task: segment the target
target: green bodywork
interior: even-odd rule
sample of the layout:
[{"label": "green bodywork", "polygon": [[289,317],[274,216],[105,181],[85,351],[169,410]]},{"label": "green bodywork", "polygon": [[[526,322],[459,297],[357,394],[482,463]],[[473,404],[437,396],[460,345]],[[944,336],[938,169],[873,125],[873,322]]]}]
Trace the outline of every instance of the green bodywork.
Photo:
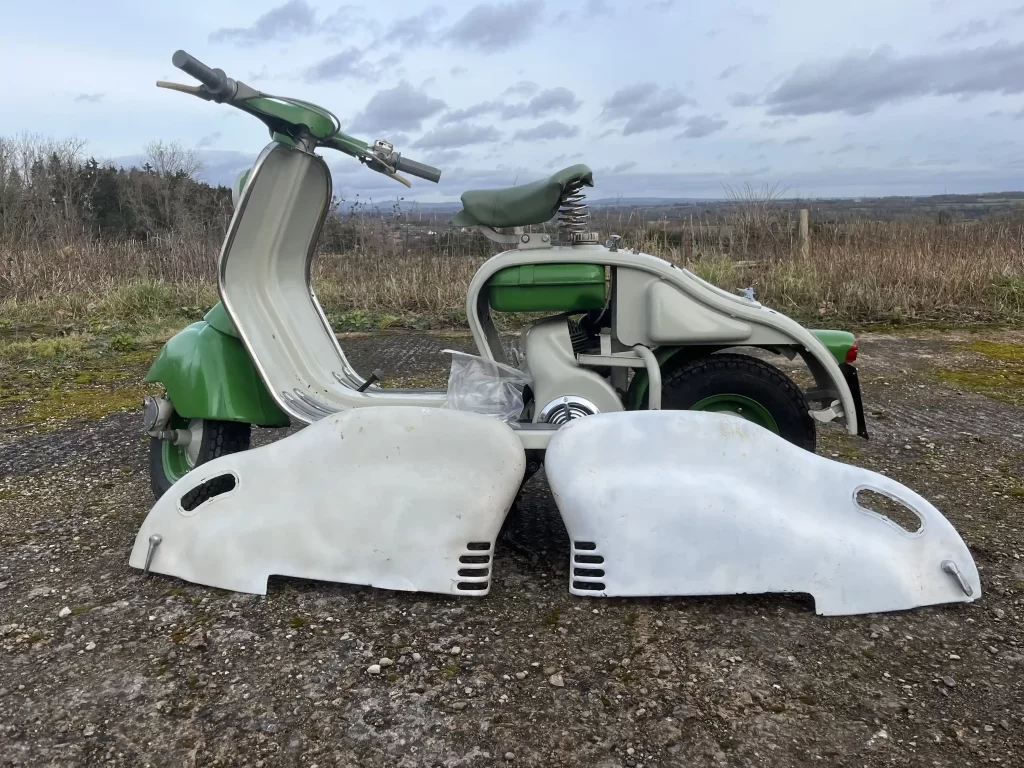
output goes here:
[{"label": "green bodywork", "polygon": [[232,337],[239,338],[237,331],[222,302],[217,302],[206,314],[203,319],[217,330]]},{"label": "green bodywork", "polygon": [[[856,341],[854,334],[845,331],[833,330],[811,330],[810,333],[829,350],[837,363],[845,362],[846,354]],[[641,369],[636,372],[625,395],[623,403],[625,410],[639,410],[647,393],[648,385],[648,377],[646,371]],[[687,347],[666,346],[653,350],[660,368],[663,372],[676,355],[691,353],[695,351],[711,354],[716,347]]]},{"label": "green bodywork", "polygon": [[288,426],[290,420],[271,397],[246,351],[222,305],[218,304],[213,307],[203,320],[192,324],[170,339],[161,350],[148,372],[145,381],[162,383],[178,415],[186,419],[196,418],[243,422],[264,426]]},{"label": "green bodywork", "polygon": [[846,360],[846,356],[850,348],[855,344],[856,340],[854,334],[846,331],[834,330],[812,330],[811,332],[817,339],[821,343],[826,347],[833,356],[838,364],[843,364]]},{"label": "green bodywork", "polygon": [[587,165],[579,164],[564,169],[543,180],[509,188],[485,190],[468,190],[460,196],[464,207],[453,219],[453,224],[460,226],[481,225],[494,228],[525,226],[543,223],[551,219],[556,215],[561,198],[567,186],[576,183],[593,186],[593,173]]},{"label": "green bodywork", "polygon": [[542,311],[577,312],[602,309],[606,302],[605,266],[594,264],[554,264],[530,264],[507,267],[497,272],[488,280],[489,304],[493,310],[501,312],[538,312]]},{"label": "green bodywork", "polygon": [[707,397],[693,404],[689,410],[729,414],[743,418],[779,435],[779,429],[777,423],[769,411],[762,405],[753,399],[740,395],[727,393]]}]

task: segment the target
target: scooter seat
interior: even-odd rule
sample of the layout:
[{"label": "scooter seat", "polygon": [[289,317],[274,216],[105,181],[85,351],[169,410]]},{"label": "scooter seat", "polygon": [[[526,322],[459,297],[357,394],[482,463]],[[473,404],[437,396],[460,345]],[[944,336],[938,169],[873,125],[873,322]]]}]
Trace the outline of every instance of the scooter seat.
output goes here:
[{"label": "scooter seat", "polygon": [[523,185],[501,189],[471,190],[464,192],[461,197],[464,208],[453,218],[453,224],[460,226],[482,225],[493,228],[525,226],[546,222],[556,215],[561,198],[567,187],[574,184],[593,186],[593,173],[587,165],[577,164],[561,170],[546,179]]}]

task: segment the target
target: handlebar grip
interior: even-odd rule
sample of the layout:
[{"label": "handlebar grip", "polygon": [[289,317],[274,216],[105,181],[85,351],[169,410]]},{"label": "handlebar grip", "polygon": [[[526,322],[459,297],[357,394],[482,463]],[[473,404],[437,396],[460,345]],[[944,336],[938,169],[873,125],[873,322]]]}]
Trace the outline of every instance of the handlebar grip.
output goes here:
[{"label": "handlebar grip", "polygon": [[172,64],[199,81],[214,93],[219,93],[224,89],[227,83],[227,78],[224,72],[219,70],[213,70],[183,50],[177,50],[172,57]]},{"label": "handlebar grip", "polygon": [[439,182],[442,171],[434,167],[401,157],[395,167],[397,171],[406,173],[435,183]]}]

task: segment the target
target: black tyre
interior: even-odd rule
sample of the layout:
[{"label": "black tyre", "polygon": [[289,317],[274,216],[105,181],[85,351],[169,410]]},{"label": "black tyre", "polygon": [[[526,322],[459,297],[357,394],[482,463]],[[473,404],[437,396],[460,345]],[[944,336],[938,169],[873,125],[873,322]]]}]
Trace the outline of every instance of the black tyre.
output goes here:
[{"label": "black tyre", "polygon": [[691,409],[733,414],[758,424],[774,432],[790,442],[812,452],[816,446],[816,429],[807,401],[796,384],[777,368],[759,359],[744,354],[722,353],[689,360],[665,372],[662,391],[662,408],[677,410]]},{"label": "black tyre", "polygon": [[[193,438],[192,444],[184,448],[156,438],[151,438],[149,450],[149,464],[152,490],[155,498],[159,499],[172,485],[194,467],[223,455],[244,451],[250,447],[251,425],[246,423],[197,419],[187,420],[173,414],[169,427],[173,429],[186,429],[192,432]],[[203,487],[202,492],[210,497],[226,490],[215,487],[214,482]],[[205,499],[194,499],[196,505]]]}]

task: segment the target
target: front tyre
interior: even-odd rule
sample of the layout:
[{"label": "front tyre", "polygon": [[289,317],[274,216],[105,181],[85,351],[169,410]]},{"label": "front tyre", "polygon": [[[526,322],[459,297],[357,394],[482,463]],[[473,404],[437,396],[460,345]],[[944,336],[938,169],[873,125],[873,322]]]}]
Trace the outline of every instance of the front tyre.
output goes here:
[{"label": "front tyre", "polygon": [[813,453],[816,446],[815,423],[804,395],[792,380],[777,368],[757,358],[742,354],[722,353],[689,360],[667,373],[663,381],[662,404],[663,409],[684,410],[688,409],[724,413],[747,419],[779,435],[788,441]]},{"label": "front tyre", "polygon": [[149,464],[152,489],[155,499],[159,499],[174,483],[195,467],[220,456],[247,450],[251,439],[251,425],[246,423],[197,419],[185,419],[174,413],[171,418],[167,429],[186,429],[193,435],[188,446],[179,446],[169,441],[151,437],[149,452]]}]

